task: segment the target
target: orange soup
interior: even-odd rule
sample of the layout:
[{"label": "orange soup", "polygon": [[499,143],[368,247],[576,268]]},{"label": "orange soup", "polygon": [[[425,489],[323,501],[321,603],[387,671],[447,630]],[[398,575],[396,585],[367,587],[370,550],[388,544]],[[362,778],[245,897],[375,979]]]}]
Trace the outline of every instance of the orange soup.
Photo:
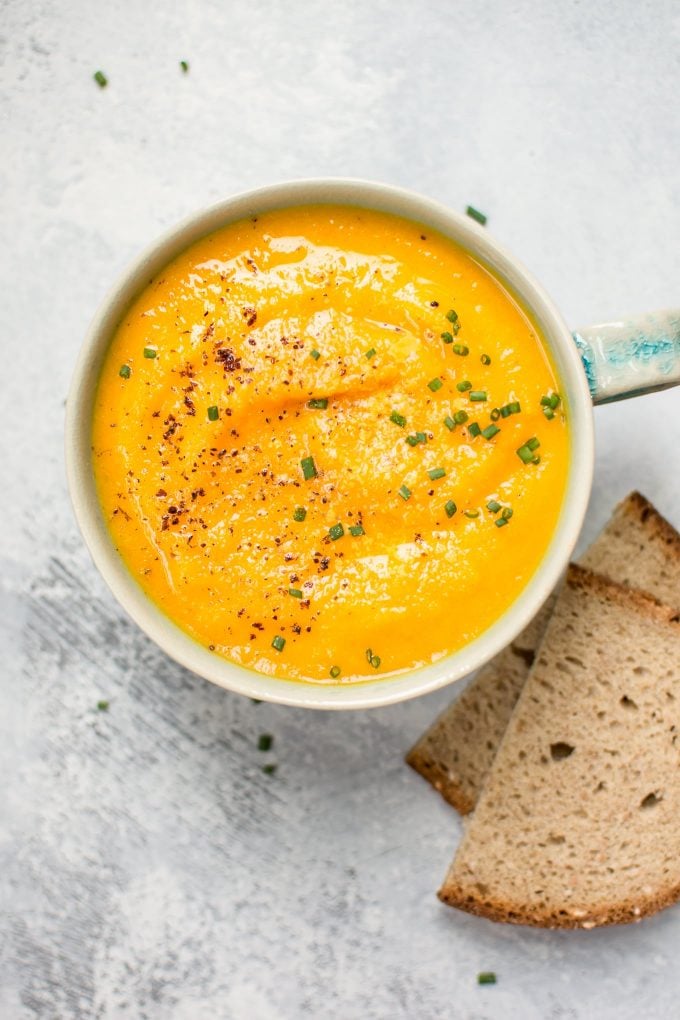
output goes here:
[{"label": "orange soup", "polygon": [[505,611],[537,569],[555,529],[569,468],[567,425],[554,370],[533,324],[511,294],[469,253],[428,228],[385,214],[345,206],[313,206],[276,211],[230,225],[194,244],[154,279],[132,305],[113,338],[99,381],[92,432],[93,463],[103,512],[118,552],[142,588],[178,626],[217,655],[265,674],[318,683],[354,683],[432,663],[476,638]]}]

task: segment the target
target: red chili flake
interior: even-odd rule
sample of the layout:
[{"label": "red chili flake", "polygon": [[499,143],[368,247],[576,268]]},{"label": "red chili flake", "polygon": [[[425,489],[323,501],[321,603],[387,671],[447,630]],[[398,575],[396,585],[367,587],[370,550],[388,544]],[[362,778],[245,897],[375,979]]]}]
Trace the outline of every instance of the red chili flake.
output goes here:
[{"label": "red chili flake", "polygon": [[215,354],[215,360],[220,364],[221,364],[225,372],[233,372],[241,368],[241,359],[235,355],[231,349],[227,348],[219,348]]},{"label": "red chili flake", "polygon": [[165,420],[163,424],[169,426],[163,434],[163,438],[167,441],[172,437],[179,426],[179,421],[178,423],[173,415],[169,415]]},{"label": "red chili flake", "polygon": [[253,326],[257,319],[257,313],[255,308],[251,306],[247,306],[242,309],[243,318],[244,317],[248,326]]}]

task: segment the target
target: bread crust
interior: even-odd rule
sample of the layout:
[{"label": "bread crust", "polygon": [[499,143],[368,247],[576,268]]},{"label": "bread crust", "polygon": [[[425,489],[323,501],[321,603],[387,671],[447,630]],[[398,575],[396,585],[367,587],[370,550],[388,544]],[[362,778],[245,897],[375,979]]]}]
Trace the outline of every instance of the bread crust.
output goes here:
[{"label": "bread crust", "polygon": [[667,519],[662,516],[649,500],[637,491],[633,491],[618,505],[616,513],[634,518],[642,524],[650,535],[655,533],[668,547],[669,553],[680,562],[680,535]]},{"label": "bread crust", "polygon": [[634,903],[630,901],[609,905],[593,910],[578,909],[544,910],[515,903],[504,902],[491,896],[475,897],[455,883],[446,881],[437,895],[443,903],[479,917],[498,922],[552,929],[583,929],[588,930],[599,927],[634,923],[680,901],[680,883],[646,897],[642,896]]},{"label": "bread crust", "polygon": [[462,815],[470,814],[475,806],[475,800],[466,794],[459,781],[451,777],[440,762],[433,759],[419,742],[407,754],[405,760],[407,764],[417,772],[434,787],[449,804]]},{"label": "bread crust", "polygon": [[661,602],[647,592],[613,581],[603,574],[597,573],[572,562],[567,571],[566,582],[572,590],[585,592],[599,596],[626,608],[635,608],[638,612],[659,623],[673,625],[680,624],[680,611]]}]

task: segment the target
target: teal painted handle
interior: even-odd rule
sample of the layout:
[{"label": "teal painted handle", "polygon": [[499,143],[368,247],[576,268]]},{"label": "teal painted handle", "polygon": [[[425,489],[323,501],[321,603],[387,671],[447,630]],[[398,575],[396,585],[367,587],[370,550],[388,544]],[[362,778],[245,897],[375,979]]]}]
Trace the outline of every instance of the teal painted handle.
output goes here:
[{"label": "teal painted handle", "polygon": [[671,309],[617,322],[604,323],[576,331],[573,335],[582,359],[594,404],[602,404],[664,389],[680,384],[680,309]]}]

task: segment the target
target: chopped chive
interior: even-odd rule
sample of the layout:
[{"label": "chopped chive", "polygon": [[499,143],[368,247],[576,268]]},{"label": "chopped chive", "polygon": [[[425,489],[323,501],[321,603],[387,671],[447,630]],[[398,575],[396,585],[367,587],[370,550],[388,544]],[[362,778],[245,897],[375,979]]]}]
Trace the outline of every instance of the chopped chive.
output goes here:
[{"label": "chopped chive", "polygon": [[472,422],[468,427],[468,432],[470,436],[475,437],[479,436],[481,433],[481,428],[477,422]]},{"label": "chopped chive", "polygon": [[502,518],[508,521],[512,518],[513,514],[513,510],[510,506],[503,507],[502,514],[501,513]]},{"label": "chopped chive", "polygon": [[555,416],[555,412],[549,407],[545,406],[543,409],[543,414],[547,420],[552,420]]},{"label": "chopped chive", "polygon": [[494,500],[492,500],[487,503],[487,509],[493,513],[497,513],[501,508],[501,504]]},{"label": "chopped chive", "polygon": [[472,384],[469,380],[464,380],[456,384],[456,388],[457,388],[459,392],[465,392],[472,389]]},{"label": "chopped chive", "polygon": [[365,535],[364,529],[362,525],[354,525],[349,527],[350,534],[354,537],[359,537]]},{"label": "chopped chive", "polygon": [[155,359],[157,355],[156,349],[149,347],[144,347],[143,354],[144,358],[149,359]]},{"label": "chopped chive", "polygon": [[451,308],[446,314],[446,317],[448,321],[455,325],[459,322],[459,318],[457,312]]},{"label": "chopped chive", "polygon": [[123,363],[119,370],[119,376],[125,379],[129,379],[131,375],[131,369],[129,365]]},{"label": "chopped chive", "polygon": [[434,481],[446,476],[446,471],[442,468],[435,468],[427,471],[429,478]]},{"label": "chopped chive", "polygon": [[339,539],[344,536],[344,528],[342,523],[337,523],[330,528],[328,534],[331,540],[335,541]]},{"label": "chopped chive", "polygon": [[406,425],[407,421],[406,417],[397,412],[393,410],[390,415],[390,421],[402,428]]},{"label": "chopped chive", "polygon": [[490,365],[491,361],[490,355],[486,354],[482,354],[480,358],[481,363],[486,366]]},{"label": "chopped chive", "polygon": [[469,349],[467,346],[460,344],[454,344],[452,349],[454,354],[461,356],[467,356],[469,353]]},{"label": "chopped chive", "polygon": [[478,509],[470,509],[465,511],[464,510],[464,515],[470,519],[474,519],[478,518],[480,514]]},{"label": "chopped chive", "polygon": [[521,406],[519,401],[513,401],[504,405],[500,409],[500,413],[503,418],[506,418],[513,414],[521,413]]},{"label": "chopped chive", "polygon": [[496,974],[493,972],[480,972],[477,978],[478,984],[482,985],[495,984],[497,981]]},{"label": "chopped chive", "polygon": [[96,707],[98,711],[108,711],[110,704],[108,700],[99,700]]},{"label": "chopped chive", "polygon": [[545,407],[549,407],[551,410],[555,410],[560,405],[561,401],[559,394],[555,393],[544,395],[541,399],[541,405]]},{"label": "chopped chive", "polygon": [[288,588],[288,594],[293,597],[297,599],[303,599],[303,593],[301,590],[294,588]]},{"label": "chopped chive", "polygon": [[263,773],[270,776],[275,774],[277,770],[278,766],[272,763],[260,766]]},{"label": "chopped chive", "polygon": [[307,512],[306,508],[302,507],[296,507],[293,512],[293,520],[297,522],[302,522],[306,519]]},{"label": "chopped chive", "polygon": [[473,402],[483,402],[487,401],[487,391],[477,391],[471,390],[468,395],[470,400]]},{"label": "chopped chive", "polygon": [[429,389],[433,392],[437,391],[441,388],[443,384],[441,378],[436,377],[427,384]]},{"label": "chopped chive", "polygon": [[453,416],[454,422],[457,424],[464,424],[468,419],[468,413],[464,410],[460,410],[455,412]]},{"label": "chopped chive", "polygon": [[506,526],[508,522],[507,519],[501,516],[494,521],[495,526],[500,527]]},{"label": "chopped chive", "polygon": [[444,505],[445,512],[449,518],[453,517],[456,512],[457,508],[456,503],[452,500],[448,500]]},{"label": "chopped chive", "polygon": [[501,431],[499,427],[494,424],[492,424],[481,430],[481,434],[485,439],[490,440]]},{"label": "chopped chive", "polygon": [[313,457],[309,456],[301,459],[300,464],[303,472],[303,476],[306,481],[317,476],[317,471]]},{"label": "chopped chive", "polygon": [[466,208],[466,214],[477,222],[482,226],[486,225],[487,221],[487,217],[484,213],[469,205]]},{"label": "chopped chive", "polygon": [[373,656],[373,652],[371,648],[367,648],[365,653],[367,661],[368,661],[369,665]]},{"label": "chopped chive", "polygon": [[490,413],[490,417],[493,422],[495,422],[501,417],[501,413],[499,408],[493,408]]},{"label": "chopped chive", "polygon": [[319,351],[315,349],[310,352],[310,356],[315,360],[318,360],[321,356]]},{"label": "chopped chive", "polygon": [[405,502],[411,497],[411,492],[406,485],[403,485],[399,488],[398,493]]},{"label": "chopped chive", "polygon": [[285,646],[286,642],[286,639],[279,635],[276,635],[271,642],[271,646],[277,651],[281,652]]},{"label": "chopped chive", "polygon": [[310,399],[307,403],[307,407],[314,409],[326,409],[328,405],[328,398],[316,398],[314,399]]},{"label": "chopped chive", "polygon": [[188,73],[189,69],[189,65],[187,61],[185,60],[181,60],[180,63],[180,67],[184,74]]},{"label": "chopped chive", "polygon": [[374,669],[378,669],[381,663],[381,660],[379,656],[373,655],[370,660],[370,664]]},{"label": "chopped chive", "polygon": [[413,446],[421,444],[425,444],[427,441],[427,435],[423,432],[417,432],[413,434],[406,437],[406,442],[411,446]]},{"label": "chopped chive", "polygon": [[452,432],[455,428],[456,424],[453,418],[447,415],[444,420],[445,426]]},{"label": "chopped chive", "polygon": [[341,669],[337,664],[331,667],[329,672],[331,677],[335,679],[340,675]]},{"label": "chopped chive", "polygon": [[216,421],[219,417],[219,409],[217,405],[213,405],[207,408],[207,414],[209,421]]},{"label": "chopped chive", "polygon": [[536,437],[532,437],[516,451],[521,460],[525,463],[540,463],[540,458],[536,459],[533,452],[540,446],[540,442]]},{"label": "chopped chive", "polygon": [[445,331],[440,334],[441,338],[445,344],[452,344],[454,339],[454,338],[451,332]]},{"label": "chopped chive", "polygon": [[375,356],[376,352],[375,348],[370,348],[369,350],[365,352],[365,357],[369,360]]},{"label": "chopped chive", "polygon": [[273,736],[268,733],[264,733],[259,736],[257,747],[259,751],[266,752],[270,750],[273,744]]},{"label": "chopped chive", "polygon": [[98,84],[100,88],[104,88],[108,85],[108,80],[105,74],[101,70],[97,70],[93,75],[94,81]]},{"label": "chopped chive", "polygon": [[407,444],[413,447],[418,444],[418,441],[415,435],[410,435],[406,437],[406,440]]}]

